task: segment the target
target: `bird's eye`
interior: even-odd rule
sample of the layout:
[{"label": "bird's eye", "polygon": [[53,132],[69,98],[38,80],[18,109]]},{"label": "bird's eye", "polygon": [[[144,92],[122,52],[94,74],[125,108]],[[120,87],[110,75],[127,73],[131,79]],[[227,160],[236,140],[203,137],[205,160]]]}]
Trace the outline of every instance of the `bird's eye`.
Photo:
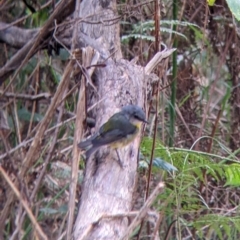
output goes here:
[{"label": "bird's eye", "polygon": [[134,119],[135,118],[139,120],[140,119],[138,115],[134,115]]}]

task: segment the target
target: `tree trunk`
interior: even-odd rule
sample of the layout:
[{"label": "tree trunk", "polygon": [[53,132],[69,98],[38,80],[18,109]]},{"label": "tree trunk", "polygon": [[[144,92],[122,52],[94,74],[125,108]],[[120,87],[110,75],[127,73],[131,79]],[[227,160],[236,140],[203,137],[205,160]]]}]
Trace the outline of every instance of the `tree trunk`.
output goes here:
[{"label": "tree trunk", "polygon": [[[128,225],[128,218],[116,218],[100,219],[103,214],[108,214],[125,213],[131,211],[132,205],[132,197],[136,180],[138,151],[140,140],[140,136],[131,144],[118,151],[123,165],[123,169],[118,165],[116,152],[106,148],[102,149],[93,157],[89,159],[86,164],[86,169],[79,208],[73,234],[75,239],[110,239],[118,239],[122,236]],[[144,73],[142,68],[124,60],[120,60],[121,56],[119,33],[119,25],[116,21],[116,2],[108,0],[86,0],[81,2],[79,17],[85,21],[80,24],[80,29],[79,36],[83,36],[90,37],[93,42],[101,46],[101,58],[99,62],[104,62],[107,66],[95,69],[94,84],[97,89],[86,102],[88,106],[98,102],[97,106],[93,111],[93,115],[96,119],[96,130],[124,105],[129,104],[144,105]],[[88,93],[94,89],[89,85]]]}]

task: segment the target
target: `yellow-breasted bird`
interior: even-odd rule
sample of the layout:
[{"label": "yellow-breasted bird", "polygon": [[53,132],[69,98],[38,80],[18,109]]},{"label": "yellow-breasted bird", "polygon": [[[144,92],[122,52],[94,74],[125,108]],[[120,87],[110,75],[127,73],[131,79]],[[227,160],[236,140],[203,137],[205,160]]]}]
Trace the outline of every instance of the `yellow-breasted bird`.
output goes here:
[{"label": "yellow-breasted bird", "polygon": [[123,147],[127,145],[134,140],[138,133],[142,122],[147,123],[145,114],[143,110],[139,106],[135,105],[127,105],[122,108],[120,112],[115,113],[112,117],[110,117],[108,121],[101,126],[98,132],[91,137],[86,140],[79,143],[78,147],[82,149],[87,149],[86,154],[87,159],[101,147],[107,145],[116,150],[119,160],[120,166],[122,166],[117,149]]}]

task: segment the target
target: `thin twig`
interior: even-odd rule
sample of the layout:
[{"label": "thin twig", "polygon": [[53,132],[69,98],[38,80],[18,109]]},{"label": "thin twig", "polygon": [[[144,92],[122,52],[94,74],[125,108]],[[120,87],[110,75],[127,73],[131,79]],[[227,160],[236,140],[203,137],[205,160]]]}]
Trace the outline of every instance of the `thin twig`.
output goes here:
[{"label": "thin twig", "polygon": [[152,204],[156,198],[158,194],[162,191],[165,185],[163,182],[159,182],[155,188],[152,193],[144,204],[142,208],[140,210],[138,214],[131,223],[130,225],[124,234],[121,238],[121,240],[129,239],[129,237],[134,230],[135,228],[141,221],[145,216],[146,215],[149,208]]},{"label": "thin twig", "polygon": [[[232,32],[225,46],[224,50],[222,54],[219,62],[216,76],[212,84],[211,85],[209,93],[209,98],[206,106],[204,110],[203,116],[200,129],[197,135],[196,139],[198,139],[202,136],[202,132],[205,126],[205,123],[207,118],[207,114],[209,110],[210,106],[210,104],[214,95],[215,88],[220,75],[221,71],[220,71],[227,56],[227,52],[231,43],[232,43],[232,39],[234,36],[234,32]],[[199,150],[199,140],[194,147],[195,150]]]},{"label": "thin twig", "polygon": [[[67,226],[66,235],[66,239],[69,240],[71,239],[73,226],[74,217],[75,209],[75,202],[77,185],[78,177],[78,169],[80,158],[79,150],[77,148],[77,140],[78,142],[81,136],[82,138],[83,130],[83,121],[86,116],[85,115],[85,86],[83,77],[82,76],[77,106],[77,109],[76,114],[78,117],[76,120],[76,130],[74,135],[73,154],[72,152],[73,160],[72,158],[71,178],[71,182],[69,186],[69,190],[68,213]],[[71,47],[72,53],[78,49],[78,26],[79,26],[77,22],[75,22],[74,26],[72,42],[72,46]],[[74,16],[74,18],[77,18],[79,14],[80,10],[80,5],[81,1],[77,1]],[[83,68],[82,67],[80,63],[79,64],[81,70]],[[76,57],[76,61],[78,64],[78,60]]]},{"label": "thin twig", "polygon": [[[8,151],[8,153],[3,153],[5,154],[0,155],[0,160],[1,160],[8,156],[8,155],[13,153],[19,149],[23,147],[27,147],[27,145],[31,143],[34,139],[34,137],[30,139],[24,141],[20,144]],[[72,117],[59,123],[54,126],[50,128],[45,131],[44,136],[45,136],[56,128],[57,128],[70,122],[75,120],[76,119],[76,115]],[[87,109],[87,112],[89,112],[93,109],[100,103],[108,97],[106,96],[100,100]]]},{"label": "thin twig", "polygon": [[[54,153],[55,146],[57,142],[58,132],[59,132],[59,128],[58,126],[55,130],[53,138],[50,142],[51,142],[51,145],[47,156],[42,169],[39,175],[35,184],[35,186],[32,192],[30,197],[30,201],[33,202],[34,198],[35,197],[40,186],[41,182],[43,178],[49,163],[52,157],[53,151]],[[62,103],[60,109],[57,122],[60,123],[61,119],[63,115],[64,109],[63,111],[64,103]],[[24,220],[25,214],[25,212],[24,212],[21,217],[20,220],[20,226],[21,226]],[[67,88],[65,91],[65,95],[67,90]]]},{"label": "thin twig", "polygon": [[[32,100],[32,101],[44,99],[48,99],[52,96],[51,95],[50,93],[41,93],[36,95],[20,94],[11,92],[6,92],[4,95],[4,97],[11,98],[13,98],[27,100]],[[1,96],[3,93],[3,92],[1,89],[0,92]]]},{"label": "thin twig", "polygon": [[66,12],[66,6],[70,6],[73,2],[72,0],[71,1],[67,0],[62,0],[48,19],[45,24],[32,39],[28,42],[0,69],[0,83],[1,83],[6,80],[9,75],[17,68],[10,82],[6,87],[4,90],[4,93],[7,92],[9,87],[15,79],[22,68],[33,55],[39,48],[39,46],[42,40],[45,39],[48,33],[51,26],[55,19],[59,19],[62,14]]},{"label": "thin twig", "polygon": [[[22,163],[25,167],[20,169],[19,177],[21,179],[25,178],[25,175],[31,165],[31,163],[35,161],[38,158],[39,154],[39,146],[41,145],[41,141],[49,124],[52,119],[52,117],[63,95],[63,92],[68,88],[68,84],[70,80],[70,75],[72,71],[73,65],[73,60],[70,60],[64,71],[62,79],[59,84],[55,94],[47,111],[44,118],[41,122],[36,133],[36,134],[28,151],[25,158]],[[9,212],[11,204],[14,200],[14,196],[11,191],[7,193],[7,195],[8,201],[5,206],[2,212],[1,213],[0,220],[1,218],[5,219]]]},{"label": "thin twig", "polygon": [[[24,21],[29,17],[33,15],[33,13],[31,13],[27,15],[20,18],[16,20],[11,23],[8,24],[4,27],[0,28],[0,32],[1,31],[8,29],[8,28],[18,24]],[[38,12],[42,10],[52,4],[52,0],[49,1],[41,6],[38,10]]]},{"label": "thin twig", "polygon": [[11,188],[23,206],[27,213],[31,221],[37,232],[42,238],[42,239],[46,240],[48,239],[44,232],[42,230],[36,219],[28,205],[28,203],[24,200],[19,191],[15,186],[14,184],[8,176],[4,169],[0,166],[0,172]]},{"label": "thin twig", "polygon": [[[81,236],[78,240],[83,240],[87,237],[94,227],[98,225],[102,220],[106,219],[123,218],[128,217],[130,218],[135,217],[139,215],[139,211],[130,211],[132,212],[122,213],[118,213],[107,215],[109,214],[104,214],[95,221],[88,226],[85,230]],[[153,211],[148,211],[146,214],[148,215],[149,219],[153,216],[156,216],[156,213]]]},{"label": "thin twig", "polygon": [[[144,200],[146,201],[148,197],[150,188],[150,181],[152,173],[152,169],[154,154],[156,142],[157,133],[158,119],[159,100],[161,72],[159,66],[160,65],[155,65],[158,66],[157,71],[159,78],[156,89],[157,93],[156,94],[156,102],[155,107],[156,111],[154,129],[153,143],[152,146],[150,160],[148,167],[147,185],[146,188],[145,196]],[[159,4],[160,4],[158,0],[156,0],[154,6],[155,4],[155,55],[153,59],[157,59],[161,61],[163,57],[167,51],[166,48],[159,56],[160,44],[160,31],[159,33],[160,25],[160,9]],[[140,239],[140,235],[143,227],[144,222],[142,220],[141,224],[137,239]],[[147,69],[145,66],[145,70],[149,71],[151,70],[152,71],[155,66],[151,64],[151,68]],[[150,228],[148,223],[147,230],[147,231],[149,235]],[[159,55],[158,59],[156,56],[158,56]],[[149,66],[150,64],[146,65]],[[154,61],[149,61],[152,62]]]},{"label": "thin twig", "polygon": [[[36,109],[37,103],[35,99],[33,102],[32,109],[32,111],[30,120],[27,134],[27,137],[29,137],[32,127],[33,123],[33,121]],[[36,67],[36,76],[35,80],[36,78],[35,85],[35,91],[34,91],[36,95],[38,93],[39,85],[39,77],[40,63],[38,58],[38,63]],[[39,57],[39,52],[38,55]]]},{"label": "thin twig", "polygon": [[159,213],[158,219],[157,219],[154,230],[153,231],[153,235],[152,240],[155,240],[158,234],[159,229],[161,222],[163,218],[163,214],[161,213]]}]

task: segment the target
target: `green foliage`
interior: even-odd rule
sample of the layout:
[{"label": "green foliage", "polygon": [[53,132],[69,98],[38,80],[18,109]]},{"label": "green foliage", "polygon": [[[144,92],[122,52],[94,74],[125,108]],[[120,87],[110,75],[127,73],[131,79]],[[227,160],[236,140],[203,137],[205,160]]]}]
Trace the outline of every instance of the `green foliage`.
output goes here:
[{"label": "green foliage", "polygon": [[121,40],[124,42],[130,39],[131,38],[146,40],[150,41],[154,41],[155,38],[153,36],[138,34],[130,34],[128,35],[123,36],[122,35]]},{"label": "green foliage", "polygon": [[68,206],[65,204],[61,206],[57,209],[49,207],[45,207],[40,209],[40,212],[46,215],[51,215],[62,214],[66,214],[68,210]]},{"label": "green foliage", "polygon": [[[52,212],[54,212],[53,208],[51,207],[56,201],[58,199],[62,196],[64,192],[69,186],[69,184],[68,184],[63,188],[47,203],[46,202],[46,206],[40,209],[40,212],[37,218],[38,221],[41,221],[42,219],[47,217],[46,215],[46,211],[48,215],[51,214],[55,214]],[[30,239],[28,238],[33,226],[31,226],[33,225],[29,222],[28,226],[27,226],[22,239]],[[57,208],[59,209],[54,211],[59,214],[62,213],[64,210],[64,206],[63,204],[62,208]]]},{"label": "green foliage", "polygon": [[46,9],[41,10],[36,12],[32,14],[32,13],[27,7],[26,11],[27,15],[28,15],[32,17],[28,19],[26,23],[26,26],[29,27],[39,27],[43,25],[45,23],[49,16],[48,10]]},{"label": "green foliage", "polygon": [[[28,111],[24,106],[23,108],[22,108],[17,111],[19,119],[19,120],[26,121],[30,122],[31,121],[31,117],[32,113]],[[43,118],[44,116],[38,113],[34,113],[32,121],[35,122],[40,122]]]},{"label": "green foliage", "polygon": [[[192,223],[192,227],[199,229],[206,228],[207,225],[208,230],[210,229],[214,229],[214,233],[216,234],[216,239],[221,239],[226,239],[226,237],[224,238],[224,233],[226,234],[225,236],[229,236],[231,237],[227,239],[238,239],[236,238],[232,238],[234,232],[237,232],[239,237],[240,227],[240,219],[237,215],[237,217],[231,217],[218,214],[210,214],[212,213],[205,215],[199,215],[197,219]],[[205,239],[206,233],[206,232],[200,230],[198,231],[197,232],[198,236]]]},{"label": "green foliage", "polygon": [[225,168],[225,170],[227,181],[225,185],[238,186],[239,188],[240,184],[240,164],[236,163],[233,164],[229,165],[228,164]]},{"label": "green foliage", "polygon": [[[154,31],[154,21],[150,20],[144,22],[131,25],[132,30],[127,35],[123,35],[121,38],[121,40],[126,42],[127,41],[131,38],[140,39],[151,41],[155,41],[155,37],[151,35],[150,34],[151,31]],[[177,35],[186,39],[187,41],[187,37],[183,34],[177,31],[175,31],[170,27],[174,25],[184,26],[188,26],[199,27],[195,24],[194,24],[187,22],[183,22],[176,20],[162,20],[161,23],[160,31],[164,33],[173,34]],[[164,27],[161,26],[164,25],[170,25],[168,28]],[[123,22],[121,23],[126,25],[129,23]]]},{"label": "green foliage", "polygon": [[240,21],[240,1],[238,0],[226,0],[229,7],[229,8],[234,16],[235,16],[238,21]]},{"label": "green foliage", "polygon": [[[163,75],[164,83],[171,83],[177,78],[177,84],[171,89],[179,94],[170,99],[168,90],[161,92],[161,113],[163,118],[159,118],[158,135],[170,136],[169,145],[173,146],[179,143],[186,149],[165,147],[161,142],[157,141],[153,162],[151,186],[161,178],[166,184],[165,191],[157,197],[153,210],[159,210],[166,221],[162,221],[160,231],[165,233],[170,223],[176,219],[172,235],[169,239],[191,239],[190,232],[195,233],[194,239],[240,239],[239,202],[240,166],[239,159],[240,150],[233,147],[230,141],[240,138],[234,130],[233,112],[238,110],[239,105],[235,94],[239,84],[233,81],[236,77],[234,70],[238,63],[239,42],[235,36],[231,37],[231,29],[232,17],[224,1],[207,0],[206,4],[213,6],[211,13],[205,11],[204,5],[200,6],[198,1],[191,1],[191,7],[183,1],[165,1],[166,15],[162,14],[160,26],[161,40],[168,47],[177,47],[178,52],[174,52],[174,58],[161,63],[160,68],[164,67]],[[74,123],[66,121],[58,130],[58,140],[53,150],[50,148],[54,131],[47,132],[38,147],[42,154],[32,166],[25,166],[23,161],[31,143],[26,144],[23,149],[14,150],[16,145],[35,136],[38,124],[46,113],[50,103],[51,98],[33,100],[29,97],[44,93],[53,97],[60,82],[70,52],[62,48],[59,54],[48,55],[46,50],[40,50],[22,67],[6,93],[16,94],[14,98],[4,97],[3,106],[8,116],[8,120],[12,131],[6,139],[9,146],[1,145],[1,155],[10,150],[15,151],[5,158],[7,164],[11,156],[16,172],[24,167],[28,168],[28,173],[23,180],[32,179],[26,186],[29,190],[27,195],[30,197],[32,193],[32,186],[38,178],[47,156],[52,156],[44,177],[34,199],[28,202],[37,220],[48,233],[64,224],[68,197],[62,192],[67,190],[71,173],[69,168],[52,168],[55,161],[63,161],[71,165],[71,152],[75,127]],[[139,56],[139,64],[145,67],[153,53],[152,44],[155,40],[154,33],[154,3],[138,1],[133,2],[119,1],[118,6],[123,18],[130,22],[122,22],[122,41],[130,44],[123,49],[123,58]],[[32,13],[22,1],[9,1],[6,11],[2,11],[2,20],[24,29],[35,29],[43,26],[50,14],[54,11],[53,4],[41,1],[29,1],[36,11]],[[190,150],[185,148],[192,142],[179,130],[183,124],[174,116],[176,104],[195,138],[204,118],[206,119],[202,135],[210,136],[216,126],[215,139],[221,139],[221,143],[215,140],[210,153]],[[57,121],[60,112],[64,112],[62,118],[63,122],[75,114],[78,97],[77,83],[71,80],[68,97],[64,101],[63,110],[60,106],[54,114],[48,128],[63,123]],[[3,230],[5,239],[12,239],[16,228],[14,220],[22,207],[19,200],[12,208]],[[142,150],[143,156],[140,162],[142,172],[148,169],[153,139],[143,139]],[[34,227],[26,215],[23,225],[19,224],[19,235],[14,238],[31,239]],[[238,23],[235,18],[240,20],[239,0],[226,0],[233,15],[233,23],[236,31]],[[19,50],[4,43],[1,54],[5,56],[2,68]],[[192,100],[196,87],[199,91],[198,103],[190,109],[186,108]],[[47,43],[49,48],[53,42],[48,38],[41,39],[40,48]],[[209,91],[214,84],[203,85],[200,80],[204,78],[209,83],[216,82],[213,92]],[[209,140],[205,136],[200,138],[202,146],[206,146]],[[2,86],[3,90],[11,80],[11,75]],[[54,24],[47,30],[52,37]],[[218,123],[216,124],[217,114],[221,109],[221,115]],[[181,9],[181,13],[171,11],[174,7]],[[133,39],[144,40],[142,46]],[[91,105],[96,102],[89,96]],[[150,96],[150,101],[155,101],[155,96]],[[172,110],[167,112],[167,102]],[[178,46],[174,45],[174,40],[179,41]],[[8,198],[0,203],[6,205]],[[138,225],[132,236],[140,229]],[[181,16],[186,22],[177,20]],[[187,88],[183,86],[196,82]],[[27,98],[18,97],[23,93]],[[18,70],[13,66],[13,74]],[[53,181],[46,182],[49,176]],[[55,227],[47,226],[52,222]],[[229,147],[233,148],[235,152],[230,151]],[[79,184],[83,177],[79,176]],[[62,26],[69,20],[65,19]],[[196,8],[199,14],[195,16]],[[0,189],[6,189],[3,184]],[[42,9],[43,5],[50,4]],[[168,134],[164,132],[168,128]],[[211,20],[208,25],[209,16]],[[189,23],[193,21],[198,24]]]},{"label": "green foliage", "polygon": [[[164,176],[164,181],[166,184],[166,188],[164,192],[158,196],[155,206],[159,211],[163,211],[165,216],[170,219],[175,219],[177,217],[181,227],[178,231],[182,231],[185,227],[196,230],[196,234],[198,238],[204,238],[208,232],[211,236],[213,229],[217,239],[227,239],[226,236],[231,236],[234,227],[235,234],[240,234],[240,230],[239,223],[240,219],[237,214],[233,214],[231,216],[226,216],[222,213],[229,210],[219,209],[219,214],[206,198],[205,192],[201,192],[202,186],[210,193],[207,194],[211,195],[210,187],[208,184],[207,179],[211,179],[211,182],[215,182],[217,186],[226,184],[222,188],[223,192],[227,190],[226,186],[239,186],[240,180],[240,164],[236,163],[232,164],[227,164],[225,159],[223,162],[224,157],[212,154],[196,151],[186,149],[172,148],[165,147],[157,140],[155,151],[155,157],[160,158],[174,166],[179,170],[168,174],[164,173],[161,167],[155,167],[153,173],[156,176],[160,174]],[[151,154],[152,140],[151,138],[144,138],[141,147],[141,151],[145,158],[149,158]],[[234,157],[230,155],[232,158],[228,158],[227,162],[235,161]],[[217,197],[213,195],[212,197],[214,201],[218,201]],[[237,207],[237,203],[231,203]],[[212,239],[211,237],[207,239]]]},{"label": "green foliage", "polygon": [[213,6],[215,4],[215,0],[207,0],[209,6]]}]

